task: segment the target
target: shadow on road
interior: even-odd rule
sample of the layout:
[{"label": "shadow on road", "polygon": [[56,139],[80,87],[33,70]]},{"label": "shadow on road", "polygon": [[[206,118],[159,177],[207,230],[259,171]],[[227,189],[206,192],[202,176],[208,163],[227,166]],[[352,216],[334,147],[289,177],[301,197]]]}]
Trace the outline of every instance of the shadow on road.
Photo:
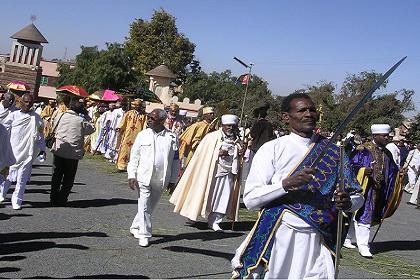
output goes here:
[{"label": "shadow on road", "polygon": [[[40,186],[47,185],[51,185],[51,180],[32,180],[27,184],[30,185],[35,185]],[[74,185],[78,185],[83,186],[87,185],[85,183],[75,182]]]},{"label": "shadow on road", "polygon": [[0,267],[0,273],[13,272],[17,272],[21,270],[21,269],[13,267]]},{"label": "shadow on road", "polygon": [[[60,279],[150,279],[149,277],[142,275],[128,275],[110,274],[100,274],[96,275],[85,275],[75,276],[68,278],[61,278],[60,276]],[[24,278],[25,279],[55,279],[57,278],[46,276],[38,276],[34,277]]]},{"label": "shadow on road", "polygon": [[54,166],[51,165],[47,165],[49,164],[43,165],[36,164],[32,165],[32,168],[35,169],[39,168],[46,167],[52,168]]},{"label": "shadow on road", "polygon": [[24,256],[3,256],[5,257],[0,257],[0,261],[17,261],[22,260],[27,258]]},{"label": "shadow on road", "polygon": [[202,231],[204,232],[183,233],[176,235],[165,235],[157,234],[153,236],[156,237],[161,237],[161,239],[151,241],[150,243],[151,245],[164,243],[182,240],[203,240],[201,241],[217,240],[229,238],[233,238],[244,235],[242,234],[244,233],[236,232],[216,232]]},{"label": "shadow on road", "polygon": [[59,239],[64,238],[87,237],[108,237],[108,235],[102,232],[17,232],[15,233],[0,234],[0,242],[3,243],[15,242],[32,240],[45,239]]},{"label": "shadow on road", "polygon": [[226,259],[230,261],[234,256],[234,254],[230,253],[226,253],[217,251],[202,249],[180,246],[168,246],[161,249],[175,252],[188,253],[195,254],[199,254],[214,257],[222,258]]},{"label": "shadow on road", "polygon": [[45,250],[53,248],[62,248],[82,250],[87,250],[90,248],[88,247],[76,244],[59,244],[52,242],[32,241],[34,242],[29,242],[11,243],[3,244],[0,248],[0,255],[9,255],[19,253],[38,251]]},{"label": "shadow on road", "polygon": [[[70,200],[66,205],[65,207],[78,208],[83,208],[100,207],[117,205],[124,204],[137,204],[137,200],[124,199],[118,198],[112,198],[110,199],[103,199],[81,200],[73,200],[75,201]],[[51,204],[48,202],[38,202],[26,201],[25,204],[29,204],[30,205],[34,208],[50,208]],[[70,198],[71,200],[71,195]]]},{"label": "shadow on road", "polygon": [[[255,222],[256,221],[238,221],[240,222],[235,222],[234,225],[233,230],[238,231],[249,231],[254,226]],[[198,229],[201,230],[208,230],[208,224],[205,222],[196,221],[198,222],[192,223],[188,223],[187,226],[193,227]],[[224,230],[232,230],[232,223],[230,222],[221,222],[220,227]]]},{"label": "shadow on road", "polygon": [[0,213],[0,220],[7,220],[13,217],[29,217],[34,215],[28,214],[8,214]]},{"label": "shadow on road", "polygon": [[389,241],[375,242],[371,244],[371,249],[372,253],[379,253],[391,251],[405,251],[420,250],[420,240],[405,241],[401,240],[399,241]]}]

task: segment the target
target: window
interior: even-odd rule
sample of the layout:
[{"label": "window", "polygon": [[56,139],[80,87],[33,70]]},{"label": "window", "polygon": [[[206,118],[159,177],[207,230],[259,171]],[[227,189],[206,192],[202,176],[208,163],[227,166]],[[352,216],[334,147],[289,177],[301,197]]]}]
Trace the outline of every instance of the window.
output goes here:
[{"label": "window", "polygon": [[41,78],[40,85],[43,86],[47,86],[48,84],[48,76],[41,76]]}]

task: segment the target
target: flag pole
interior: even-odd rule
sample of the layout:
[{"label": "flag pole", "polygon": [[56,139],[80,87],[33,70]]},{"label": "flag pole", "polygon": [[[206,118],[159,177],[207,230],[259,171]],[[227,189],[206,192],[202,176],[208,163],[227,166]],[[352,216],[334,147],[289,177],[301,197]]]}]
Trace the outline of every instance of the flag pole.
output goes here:
[{"label": "flag pole", "polygon": [[239,126],[241,126],[245,103],[250,80],[251,80],[251,76],[252,68],[254,64],[252,63],[251,63],[248,65],[236,57],[234,57],[234,59],[245,67],[249,69],[248,73],[248,77],[245,89],[243,101],[242,105],[241,112],[239,120]]}]

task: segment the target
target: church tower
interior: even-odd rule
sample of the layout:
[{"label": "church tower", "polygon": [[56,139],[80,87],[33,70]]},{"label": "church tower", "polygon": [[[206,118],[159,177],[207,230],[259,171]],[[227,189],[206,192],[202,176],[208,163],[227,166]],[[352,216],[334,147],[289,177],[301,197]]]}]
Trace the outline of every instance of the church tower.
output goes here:
[{"label": "church tower", "polygon": [[0,84],[6,85],[11,81],[21,81],[30,85],[34,96],[36,98],[38,93],[42,71],[40,64],[43,48],[42,43],[49,43],[33,23],[30,24],[14,34],[9,38],[13,39],[10,53],[8,61],[5,63],[3,71],[0,75]]}]

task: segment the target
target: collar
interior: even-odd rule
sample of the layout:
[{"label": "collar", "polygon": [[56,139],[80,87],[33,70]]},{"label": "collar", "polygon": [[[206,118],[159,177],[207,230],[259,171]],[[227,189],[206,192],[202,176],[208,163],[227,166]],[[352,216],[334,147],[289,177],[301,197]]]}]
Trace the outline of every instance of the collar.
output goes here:
[{"label": "collar", "polygon": [[310,146],[313,142],[314,143],[317,137],[316,133],[315,135],[314,133],[310,138],[306,138],[296,134],[292,132],[291,131],[290,136],[294,141],[300,142],[298,143],[302,144],[306,146]]}]

